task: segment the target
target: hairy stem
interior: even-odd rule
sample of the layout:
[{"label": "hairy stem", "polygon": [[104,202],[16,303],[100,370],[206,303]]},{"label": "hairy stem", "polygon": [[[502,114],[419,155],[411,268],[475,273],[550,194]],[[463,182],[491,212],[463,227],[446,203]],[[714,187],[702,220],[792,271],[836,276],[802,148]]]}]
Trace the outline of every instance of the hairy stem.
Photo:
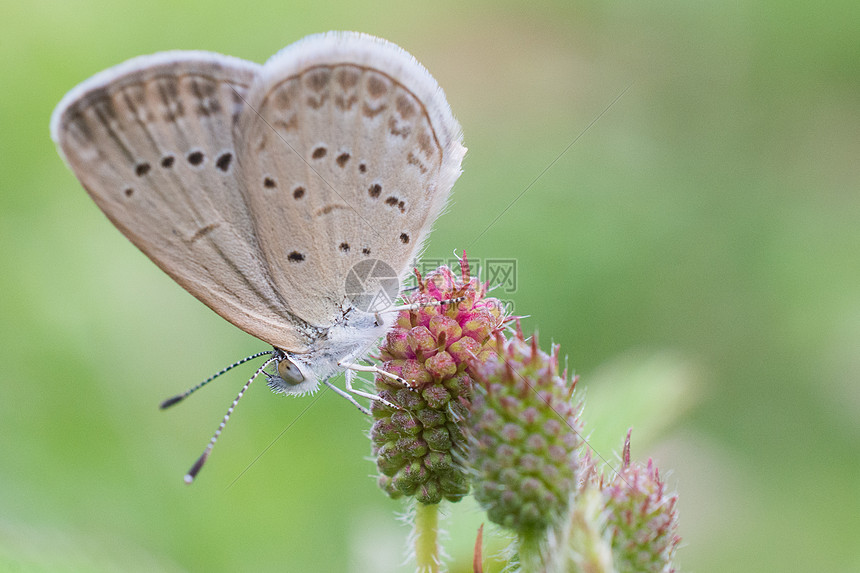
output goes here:
[{"label": "hairy stem", "polygon": [[541,537],[532,533],[519,532],[517,538],[517,547],[519,559],[520,571],[523,573],[539,573],[545,571],[546,569],[541,549]]},{"label": "hairy stem", "polygon": [[417,571],[421,573],[438,573],[440,569],[438,538],[438,528],[439,504],[425,504],[418,502],[415,508],[414,528],[415,554]]},{"label": "hairy stem", "polygon": [[571,550],[571,558],[568,566],[575,571],[585,573],[610,573],[614,570],[611,544],[604,538],[605,518],[602,514],[604,506],[601,494],[596,488],[590,487],[582,491],[573,506],[570,516],[570,522],[566,544]]}]

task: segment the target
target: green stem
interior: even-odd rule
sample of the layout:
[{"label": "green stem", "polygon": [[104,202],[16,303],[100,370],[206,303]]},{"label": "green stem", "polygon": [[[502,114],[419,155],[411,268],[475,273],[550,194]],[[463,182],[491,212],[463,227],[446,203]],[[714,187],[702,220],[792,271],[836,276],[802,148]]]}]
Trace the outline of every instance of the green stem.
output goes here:
[{"label": "green stem", "polygon": [[417,571],[421,573],[436,573],[440,572],[438,537],[438,524],[439,504],[423,504],[418,502],[415,509],[414,526],[415,551]]},{"label": "green stem", "polygon": [[520,532],[517,537],[517,547],[519,559],[520,571],[523,573],[537,573],[545,570],[541,548],[541,536],[530,533]]},{"label": "green stem", "polygon": [[604,537],[605,519],[602,513],[604,509],[604,501],[599,491],[593,487],[588,487],[579,494],[570,513],[571,520],[567,539],[565,543],[571,550],[572,557],[568,565],[569,570],[584,573],[610,573],[614,570],[611,546]]}]

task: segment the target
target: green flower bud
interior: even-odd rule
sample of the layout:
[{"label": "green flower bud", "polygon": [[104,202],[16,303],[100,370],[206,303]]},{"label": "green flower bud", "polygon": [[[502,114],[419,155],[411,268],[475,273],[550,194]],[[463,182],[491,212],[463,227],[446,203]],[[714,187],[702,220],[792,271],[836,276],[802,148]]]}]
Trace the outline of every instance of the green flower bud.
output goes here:
[{"label": "green flower bud", "polygon": [[514,530],[519,534],[534,537],[560,522],[567,513],[570,498],[576,487],[581,426],[578,408],[571,404],[572,385],[568,384],[566,372],[559,374],[558,347],[553,347],[550,356],[538,349],[536,338],[526,341],[518,328],[515,336],[508,341],[497,335],[493,353],[484,363],[473,363],[474,375],[478,383],[470,408],[470,464],[474,471],[475,497],[495,523]]},{"label": "green flower bud", "polygon": [[637,572],[664,573],[674,571],[672,563],[680,538],[678,534],[677,493],[668,493],[656,467],[650,458],[645,466],[630,463],[630,432],[628,432],[623,451],[621,468],[601,485],[606,509],[607,528],[611,535],[615,566],[619,573]]}]

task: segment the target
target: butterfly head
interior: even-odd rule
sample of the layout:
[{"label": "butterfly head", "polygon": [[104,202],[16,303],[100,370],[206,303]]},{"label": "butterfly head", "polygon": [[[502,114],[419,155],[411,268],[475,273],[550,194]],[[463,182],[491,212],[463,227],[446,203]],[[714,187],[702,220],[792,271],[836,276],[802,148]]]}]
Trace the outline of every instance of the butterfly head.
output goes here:
[{"label": "butterfly head", "polygon": [[302,395],[315,392],[319,385],[319,380],[307,365],[295,357],[290,356],[280,350],[276,350],[277,363],[275,373],[266,373],[268,385],[274,393],[296,395]]}]

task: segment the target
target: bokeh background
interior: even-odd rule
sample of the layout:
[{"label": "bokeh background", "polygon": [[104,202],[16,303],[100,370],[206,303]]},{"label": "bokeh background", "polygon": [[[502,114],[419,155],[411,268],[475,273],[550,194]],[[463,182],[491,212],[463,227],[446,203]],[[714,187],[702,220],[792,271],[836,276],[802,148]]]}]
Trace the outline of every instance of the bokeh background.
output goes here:
[{"label": "bokeh background", "polygon": [[[590,442],[607,460],[615,461],[627,427],[633,426],[633,458],[653,457],[680,495],[681,571],[860,571],[860,75],[860,3],[753,2],[439,1],[431,3],[375,2],[51,2],[3,2],[0,24],[0,254],[0,377],[0,571],[409,571],[403,562],[408,530],[394,518],[403,508],[376,489],[364,418],[330,391],[302,400],[274,396],[261,384],[248,393],[197,483],[187,488],[181,478],[205,444],[250,368],[223,379],[173,411],[158,412],[158,402],[263,345],[226,323],[178,287],[111,227],[58,157],[48,135],[49,113],[67,90],[94,73],[136,55],[177,48],[212,50],[258,61],[311,32],[352,28],[388,38],[412,52],[443,85],[470,149],[448,213],[437,223],[426,257],[447,259],[464,247],[472,260],[514,259],[517,281],[497,290],[545,343],[559,342],[585,391]],[[482,516],[469,501],[447,507],[451,571],[470,571],[470,548]],[[505,544],[489,531],[488,554]]]}]

